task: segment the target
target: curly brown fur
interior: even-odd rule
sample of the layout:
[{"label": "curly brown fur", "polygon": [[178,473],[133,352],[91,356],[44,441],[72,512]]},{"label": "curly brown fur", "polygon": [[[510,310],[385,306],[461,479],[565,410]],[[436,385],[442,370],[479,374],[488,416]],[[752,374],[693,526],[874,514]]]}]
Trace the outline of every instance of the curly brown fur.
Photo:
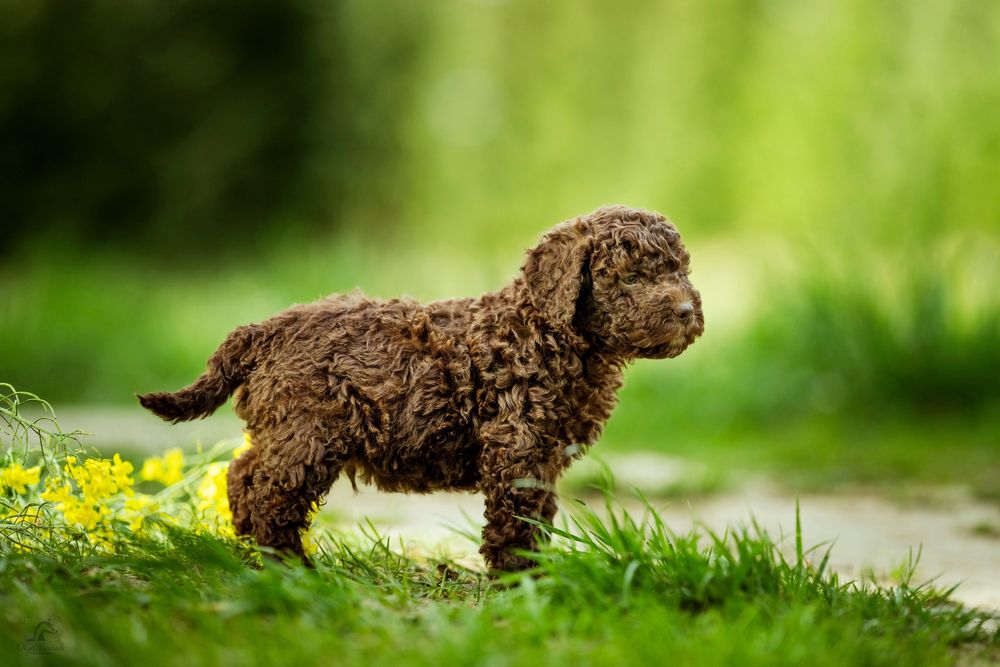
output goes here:
[{"label": "curly brown fur", "polygon": [[676,357],[704,331],[700,297],[688,279],[689,257],[674,226],[658,213],[616,205],[556,226],[528,253],[520,276],[498,291],[481,296],[422,304],[406,299],[375,300],[357,293],[331,296],[311,304],[295,306],[262,323],[236,329],[209,360],[208,369],[192,386],[173,394],[161,393],[140,396],[141,404],[171,422],[209,415],[234,391],[236,413],[246,421],[254,447],[234,462],[229,472],[229,497],[236,532],[253,536],[257,543],[303,556],[300,531],[307,527],[311,506],[322,499],[341,472],[384,490],[422,493],[440,490],[480,491],[486,496],[482,554],[493,569],[521,569],[531,562],[515,552],[535,549],[538,530],[519,516],[551,521],[556,510],[553,484],[583,446],[594,444],[614,407],[624,365],[636,358]]}]

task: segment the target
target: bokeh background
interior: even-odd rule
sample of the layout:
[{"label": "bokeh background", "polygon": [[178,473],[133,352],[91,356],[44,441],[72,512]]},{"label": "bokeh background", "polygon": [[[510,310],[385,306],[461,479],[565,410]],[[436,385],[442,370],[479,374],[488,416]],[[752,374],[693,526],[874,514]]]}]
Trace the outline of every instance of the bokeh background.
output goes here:
[{"label": "bokeh background", "polygon": [[677,361],[637,363],[601,446],[605,450],[656,450],[706,463],[716,470],[766,468],[793,484],[821,486],[955,484],[1000,501],[1000,4],[978,0],[795,2],[789,0],[635,1],[292,1],[60,2],[0,2],[0,378],[66,407],[120,408],[121,419],[151,419],[134,405],[134,392],[177,388],[191,381],[228,330],[296,303],[360,286],[371,295],[432,299],[493,290],[515,275],[523,251],[554,223],[611,202],[658,209],[678,223],[693,257],[694,281],[704,294],[707,334]]}]

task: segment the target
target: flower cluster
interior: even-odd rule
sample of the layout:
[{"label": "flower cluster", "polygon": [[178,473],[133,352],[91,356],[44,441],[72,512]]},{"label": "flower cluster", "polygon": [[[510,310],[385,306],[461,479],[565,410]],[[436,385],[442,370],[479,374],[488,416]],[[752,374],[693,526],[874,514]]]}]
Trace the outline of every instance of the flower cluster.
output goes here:
[{"label": "flower cluster", "polygon": [[145,481],[157,481],[168,487],[184,479],[182,471],[184,463],[183,451],[177,447],[164,453],[163,457],[150,457],[145,460],[139,474],[140,478]]},{"label": "flower cluster", "polygon": [[[227,488],[227,478],[230,462],[216,462],[209,465],[199,484],[196,492],[198,500],[197,509],[202,517],[202,527],[207,528],[220,535],[229,537],[234,535],[232,525],[232,515],[228,501]],[[231,452],[233,461],[252,447],[249,434],[245,433],[242,443]]]},{"label": "flower cluster", "polygon": [[4,493],[5,489],[10,489],[17,494],[25,494],[27,490],[26,486],[38,484],[40,476],[40,466],[35,466],[26,470],[20,463],[16,462],[0,471],[0,496]]},{"label": "flower cluster", "polygon": [[228,463],[213,463],[208,468],[197,489],[198,504],[196,509],[208,520],[214,519],[214,532],[228,536],[232,536],[232,514],[229,506],[227,492],[227,483]]},{"label": "flower cluster", "polygon": [[77,457],[72,455],[66,457],[62,474],[50,474],[45,481],[45,490],[39,494],[41,499],[53,504],[53,508],[61,514],[67,526],[85,531],[91,541],[107,547],[114,539],[114,520],[126,521],[136,531],[140,528],[143,517],[141,510],[150,508],[155,504],[144,497],[134,498],[132,473],[134,469],[130,462],[123,461],[117,452],[111,460],[94,458],[87,459],[81,463]]},{"label": "flower cluster", "polygon": [[245,436],[238,447],[222,443],[208,452],[198,452],[189,465],[180,449],[169,450],[161,456],[146,458],[137,475],[147,493],[136,491],[135,467],[116,453],[112,458],[85,458],[79,453],[59,457],[43,451],[37,466],[25,467],[23,455],[8,452],[5,466],[0,459],[0,547],[5,538],[19,549],[39,548],[45,539],[73,540],[104,550],[113,550],[117,542],[131,534],[143,533],[148,527],[146,519],[154,515],[160,520],[194,530],[230,537],[234,536],[226,488],[229,461],[214,460],[231,448],[233,459],[251,447],[249,437]]}]

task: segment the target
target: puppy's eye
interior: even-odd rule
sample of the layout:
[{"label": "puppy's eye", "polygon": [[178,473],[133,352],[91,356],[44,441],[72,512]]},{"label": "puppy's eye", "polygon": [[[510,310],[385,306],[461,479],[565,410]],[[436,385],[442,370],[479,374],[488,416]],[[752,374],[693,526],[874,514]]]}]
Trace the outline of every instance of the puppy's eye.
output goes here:
[{"label": "puppy's eye", "polygon": [[623,284],[629,285],[633,285],[638,283],[640,279],[639,274],[628,274],[623,276],[621,280]]}]

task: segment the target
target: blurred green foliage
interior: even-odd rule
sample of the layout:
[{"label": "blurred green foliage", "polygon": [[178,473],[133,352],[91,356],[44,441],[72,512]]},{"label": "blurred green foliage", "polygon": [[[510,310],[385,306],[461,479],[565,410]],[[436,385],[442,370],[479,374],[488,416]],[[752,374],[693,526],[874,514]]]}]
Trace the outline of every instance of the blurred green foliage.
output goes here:
[{"label": "blurred green foliage", "polygon": [[8,252],[39,239],[78,246],[113,246],[150,257],[218,254],[231,245],[259,243],[278,226],[300,234],[335,225],[338,216],[355,202],[391,208],[394,193],[385,190],[402,143],[400,115],[417,88],[413,57],[423,33],[419,13],[404,3],[249,2],[232,0],[122,3],[88,0],[81,2],[17,2],[0,4],[0,123],[4,144],[0,157],[0,196],[9,228],[4,238]]},{"label": "blurred green foliage", "polygon": [[459,0],[429,3],[340,1],[118,3],[92,0],[77,3],[13,2],[0,4],[0,129],[4,138],[0,173],[7,242],[29,243],[40,235],[83,246],[114,243],[147,256],[216,255],[234,246],[266,247],[274,235],[315,235],[346,228],[434,238],[485,253],[510,235],[527,244],[542,226],[607,202],[627,201],[666,211],[699,236],[739,230],[783,234],[793,229],[825,236],[866,236],[880,243],[968,228],[995,230],[1000,212],[994,184],[1000,168],[1000,67],[1000,6],[977,0],[794,2],[786,0],[714,0],[710,2],[471,2]]},{"label": "blurred green foliage", "polygon": [[872,420],[966,419],[970,449],[995,448],[982,425],[999,423],[1000,307],[993,291],[1000,262],[1000,4],[974,0],[795,2],[789,0],[476,2],[260,2],[112,3],[0,3],[0,190],[5,230],[0,246],[0,378],[58,401],[127,402],[134,391],[180,387],[192,379],[226,331],[297,302],[360,285],[373,295],[436,298],[495,289],[514,273],[522,251],[553,223],[605,203],[622,202],[659,209],[677,221],[693,254],[694,278],[705,299],[707,335],[677,362],[638,365],[607,436],[618,445],[689,447],[691,432],[674,439],[679,423],[721,443],[730,427],[762,433],[811,420],[847,424]]}]

